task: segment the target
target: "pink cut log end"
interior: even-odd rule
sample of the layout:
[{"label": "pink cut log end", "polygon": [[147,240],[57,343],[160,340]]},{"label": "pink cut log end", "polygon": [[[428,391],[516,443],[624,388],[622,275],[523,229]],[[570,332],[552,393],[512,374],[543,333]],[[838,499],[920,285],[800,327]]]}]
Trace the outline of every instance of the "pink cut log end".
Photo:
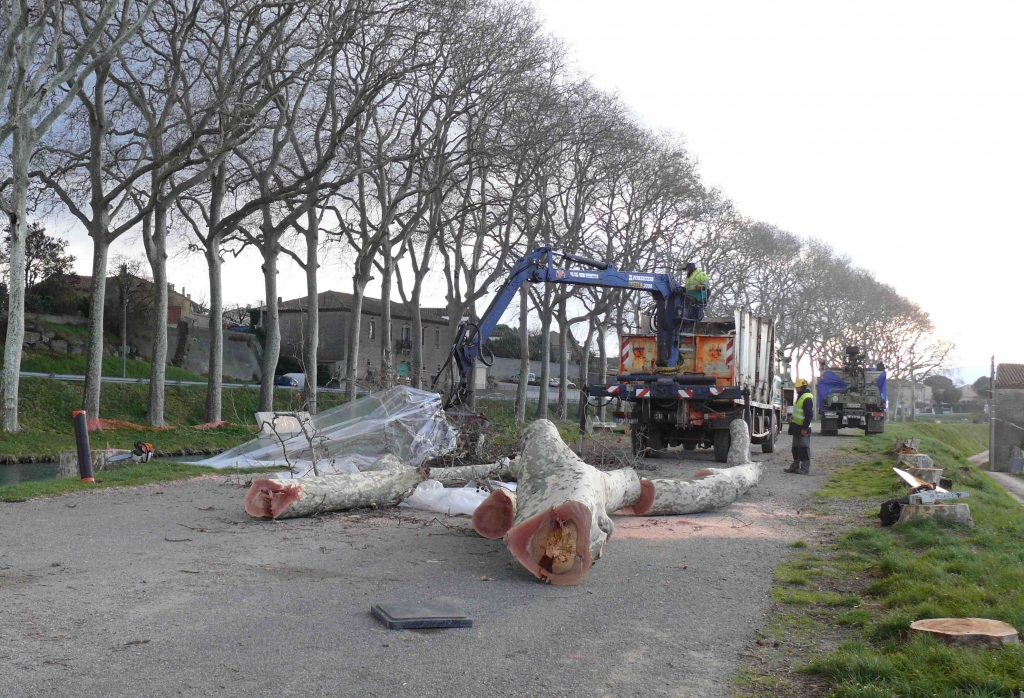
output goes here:
[{"label": "pink cut log end", "polygon": [[592,516],[590,511],[583,503],[571,501],[549,509],[515,526],[508,531],[507,544],[510,551],[517,560],[538,578],[554,585],[575,585],[582,582],[593,563],[590,552],[590,531]]},{"label": "pink cut log end", "polygon": [[301,487],[296,484],[281,484],[269,479],[257,479],[251,486],[246,496],[244,507],[246,512],[253,517],[262,518],[276,518],[292,503],[301,500]]},{"label": "pink cut log end", "polygon": [[632,513],[639,516],[643,516],[649,512],[653,505],[656,492],[654,483],[647,479],[641,479],[641,492],[639,500],[632,506]]},{"label": "pink cut log end", "polygon": [[474,512],[472,518],[472,524],[477,533],[486,539],[497,539],[503,537],[513,526],[515,515],[515,509],[514,500],[504,488],[498,488],[493,491],[484,502],[480,504]]},{"label": "pink cut log end", "polygon": [[705,478],[714,474],[714,471],[709,469],[702,469],[694,473],[693,480],[699,480]]}]

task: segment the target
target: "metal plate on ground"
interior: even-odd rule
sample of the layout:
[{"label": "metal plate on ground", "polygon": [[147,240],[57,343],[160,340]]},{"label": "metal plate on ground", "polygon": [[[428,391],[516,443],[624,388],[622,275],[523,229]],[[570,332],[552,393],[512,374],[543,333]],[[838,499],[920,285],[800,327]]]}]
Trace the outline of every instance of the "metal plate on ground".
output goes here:
[{"label": "metal plate on ground", "polygon": [[371,614],[385,624],[388,629],[458,628],[472,627],[473,623],[472,619],[453,606],[438,602],[396,602],[371,605]]}]

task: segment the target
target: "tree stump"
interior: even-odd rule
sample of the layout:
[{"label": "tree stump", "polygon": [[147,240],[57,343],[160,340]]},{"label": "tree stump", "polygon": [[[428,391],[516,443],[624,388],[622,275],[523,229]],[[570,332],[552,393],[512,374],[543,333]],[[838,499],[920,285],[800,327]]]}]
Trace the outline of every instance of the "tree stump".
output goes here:
[{"label": "tree stump", "polygon": [[974,524],[970,511],[969,505],[965,503],[958,503],[954,504],[907,504],[903,506],[898,523],[929,518],[938,518],[953,521],[973,528]]},{"label": "tree stump", "polygon": [[930,469],[934,464],[933,458],[925,454],[915,453],[911,454],[903,453],[897,454],[897,465],[903,464],[911,468]]},{"label": "tree stump", "polygon": [[1021,644],[1018,632],[1013,626],[1001,621],[979,618],[938,618],[921,620],[911,623],[910,631],[930,634],[951,644],[966,645],[976,645],[993,648],[999,648],[1012,644]]},{"label": "tree stump", "polygon": [[910,467],[906,470],[919,479],[934,485],[938,486],[940,485],[943,469],[939,468]]}]

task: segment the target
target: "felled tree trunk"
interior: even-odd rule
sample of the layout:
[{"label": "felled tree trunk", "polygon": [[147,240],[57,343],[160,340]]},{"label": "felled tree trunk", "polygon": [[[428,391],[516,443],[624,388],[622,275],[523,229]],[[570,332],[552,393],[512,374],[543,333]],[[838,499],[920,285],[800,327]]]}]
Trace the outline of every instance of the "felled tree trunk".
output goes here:
[{"label": "felled tree trunk", "polygon": [[502,538],[514,525],[517,508],[517,497],[515,493],[503,488],[497,488],[475,510],[472,517],[472,524],[477,533],[485,538],[492,539]]},{"label": "felled tree trunk", "polygon": [[555,426],[549,420],[536,420],[524,430],[522,452],[517,462],[517,503],[514,524],[505,537],[509,549],[519,562],[539,578],[557,585],[573,585],[582,582],[588,570],[601,555],[614,527],[608,513],[640,502],[642,489],[639,478],[634,470],[626,469],[605,473],[583,462],[561,439]]},{"label": "felled tree trunk", "polygon": [[722,469],[704,469],[696,473],[694,481],[667,479],[643,480],[643,487],[650,492],[632,509],[636,515],[677,515],[698,513],[730,504],[758,482],[762,474],[762,466],[749,460],[750,438],[748,428],[743,420],[735,420],[730,425],[731,444],[727,461],[734,467]]},{"label": "felled tree trunk", "polygon": [[744,493],[760,479],[762,472],[761,466],[757,462],[725,469],[713,469],[710,475],[699,480],[689,481],[670,479],[655,479],[643,481],[645,487],[651,487],[652,493],[648,500],[650,504],[646,508],[641,504],[634,505],[633,510],[636,515],[679,515],[697,513],[728,505]]},{"label": "felled tree trunk", "polygon": [[351,473],[283,480],[275,479],[257,479],[251,486],[245,500],[245,509],[251,516],[276,519],[308,516],[317,513],[337,511],[373,506],[396,505],[427,477],[426,469],[405,469],[363,473]]}]

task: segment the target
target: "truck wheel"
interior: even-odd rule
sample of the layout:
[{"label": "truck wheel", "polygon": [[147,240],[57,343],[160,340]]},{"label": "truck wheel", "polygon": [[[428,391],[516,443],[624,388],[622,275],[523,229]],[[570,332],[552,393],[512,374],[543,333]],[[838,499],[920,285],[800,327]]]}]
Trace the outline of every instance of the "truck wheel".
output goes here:
[{"label": "truck wheel", "polygon": [[693,442],[683,442],[682,447],[683,445],[683,450],[688,451],[695,451],[697,447],[697,444]]},{"label": "truck wheel", "polygon": [[631,443],[633,455],[637,457],[644,457],[646,454],[648,446],[648,442],[646,428],[640,428],[634,427],[631,431]]},{"label": "truck wheel", "polygon": [[717,463],[726,463],[728,459],[728,454],[731,443],[731,436],[728,429],[719,429],[714,432],[714,458]]},{"label": "truck wheel", "polygon": [[654,456],[666,448],[664,436],[661,430],[655,427],[653,427],[648,429],[647,439],[648,455]]},{"label": "truck wheel", "polygon": [[775,449],[776,434],[774,413],[770,413],[769,416],[767,440],[761,443],[761,447],[762,453],[769,454],[773,453]]}]

